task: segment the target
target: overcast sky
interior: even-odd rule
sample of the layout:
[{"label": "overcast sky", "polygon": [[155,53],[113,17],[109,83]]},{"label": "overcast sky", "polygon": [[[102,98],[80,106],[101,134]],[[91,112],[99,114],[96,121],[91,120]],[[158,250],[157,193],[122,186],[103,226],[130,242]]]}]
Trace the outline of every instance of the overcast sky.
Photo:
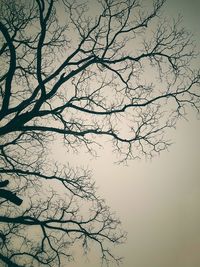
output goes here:
[{"label": "overcast sky", "polygon": [[[117,249],[117,253],[125,257],[122,267],[200,267],[200,180],[199,176],[200,172],[200,123],[195,114],[190,113],[188,116],[188,121],[182,121],[177,125],[177,129],[170,132],[170,136],[174,144],[170,147],[169,151],[163,152],[160,156],[155,158],[151,161],[140,160],[129,162],[129,166],[123,166],[113,165],[114,159],[110,147],[106,145],[104,149],[99,152],[99,158],[91,162],[95,179],[99,188],[99,194],[106,199],[107,203],[116,213],[121,219],[124,228],[128,233],[128,238],[127,243]],[[171,17],[180,13],[183,15],[183,22],[186,27],[192,31],[199,47],[200,41],[200,1],[196,0],[168,0],[165,9],[166,13]],[[75,257],[76,261],[65,266],[72,267],[99,267],[93,250],[89,256],[88,261],[79,254],[79,258]]]}]

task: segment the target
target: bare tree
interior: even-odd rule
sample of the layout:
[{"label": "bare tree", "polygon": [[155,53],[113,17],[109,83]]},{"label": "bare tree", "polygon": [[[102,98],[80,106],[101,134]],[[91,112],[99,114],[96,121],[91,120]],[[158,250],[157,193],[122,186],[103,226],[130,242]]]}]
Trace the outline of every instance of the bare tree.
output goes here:
[{"label": "bare tree", "polygon": [[1,199],[0,230],[1,249],[0,260],[9,266],[61,266],[64,258],[72,259],[71,247],[78,243],[86,252],[92,242],[99,246],[102,259],[108,262],[112,259],[119,261],[110,250],[110,243],[119,244],[125,240],[125,234],[119,230],[120,223],[110,211],[106,204],[97,194],[89,171],[79,168],[73,169],[67,164],[61,167],[57,162],[48,162],[49,143],[61,136],[68,149],[77,150],[82,144],[90,153],[94,153],[94,145],[100,141],[100,137],[105,136],[111,141],[122,162],[144,155],[150,157],[167,148],[170,143],[166,138],[167,129],[175,126],[178,119],[185,115],[187,106],[191,106],[199,112],[199,88],[200,78],[199,71],[192,68],[192,61],[197,55],[190,34],[181,27],[181,18],[171,22],[158,16],[165,0],[157,0],[145,8],[145,1],[133,0],[120,1],[112,0],[103,0],[95,1],[95,9],[89,9],[94,2],[86,4],[81,1],[53,0],[8,1],[2,0],[0,14],[0,52],[1,62],[0,79],[1,99],[0,152],[1,168],[0,195]]}]

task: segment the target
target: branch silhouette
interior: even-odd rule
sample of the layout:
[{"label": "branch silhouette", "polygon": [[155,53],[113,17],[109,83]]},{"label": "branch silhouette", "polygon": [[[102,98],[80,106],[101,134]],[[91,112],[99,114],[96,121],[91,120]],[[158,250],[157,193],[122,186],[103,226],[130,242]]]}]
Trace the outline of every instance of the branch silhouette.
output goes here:
[{"label": "branch silhouette", "polygon": [[200,71],[194,68],[193,60],[198,56],[192,37],[182,26],[181,17],[174,20],[165,19],[161,13],[166,0],[157,0],[145,7],[140,0],[117,1],[113,0],[101,0],[95,2],[95,13],[92,9],[93,1],[88,2],[65,0],[50,0],[10,1],[2,0],[0,14],[0,56],[1,60],[0,77],[0,206],[0,229],[1,249],[0,260],[9,266],[63,266],[63,262],[73,259],[73,246],[80,245],[86,253],[92,247],[97,247],[101,260],[108,263],[112,260],[120,262],[121,258],[114,255],[111,248],[113,244],[122,244],[126,239],[126,233],[122,231],[120,221],[113,214],[98,194],[90,171],[81,167],[71,167],[68,161],[65,165],[50,159],[51,145],[62,137],[63,143],[69,154],[84,149],[92,155],[96,153],[95,144],[101,145],[101,137],[111,141],[115,152],[119,157],[119,163],[144,156],[150,158],[168,148],[171,143],[168,136],[169,129],[175,127],[178,120],[186,116],[188,106],[199,112],[200,106]]}]

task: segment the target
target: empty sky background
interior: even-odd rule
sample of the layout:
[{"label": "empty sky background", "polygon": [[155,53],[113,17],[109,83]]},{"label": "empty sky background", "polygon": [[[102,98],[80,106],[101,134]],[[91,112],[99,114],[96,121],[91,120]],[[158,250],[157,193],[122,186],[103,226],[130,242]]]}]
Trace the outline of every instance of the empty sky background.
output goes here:
[{"label": "empty sky background", "polygon": [[[128,232],[128,239],[126,243],[115,250],[118,254],[125,257],[121,267],[200,267],[200,261],[200,157],[200,122],[195,114],[189,111],[188,120],[179,122],[176,130],[171,130],[169,135],[174,143],[168,151],[164,152],[159,156],[150,161],[140,160],[129,162],[128,166],[118,165],[112,164],[116,159],[113,155],[110,146],[105,143],[104,149],[98,151],[99,158],[86,160],[86,164],[93,169],[93,175],[98,187],[99,195],[105,198],[107,203],[122,221],[123,228]],[[188,29],[194,33],[194,38],[197,42],[198,49],[200,47],[200,1],[196,0],[168,0],[165,6],[165,12],[169,17],[175,16],[180,12],[183,16],[183,25]],[[75,262],[68,263],[64,266],[73,267],[98,267],[102,265],[97,260],[96,249],[92,250],[88,255],[88,259],[82,256],[82,252],[77,250],[75,256]],[[64,159],[67,157],[67,151],[59,151],[57,158]],[[116,266],[111,263],[111,267]]]}]

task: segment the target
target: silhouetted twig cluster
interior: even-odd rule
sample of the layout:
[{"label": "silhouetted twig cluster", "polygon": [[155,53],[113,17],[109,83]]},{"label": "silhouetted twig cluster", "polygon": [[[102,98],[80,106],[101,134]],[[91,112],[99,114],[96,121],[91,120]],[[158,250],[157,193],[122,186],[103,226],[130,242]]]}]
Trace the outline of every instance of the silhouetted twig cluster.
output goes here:
[{"label": "silhouetted twig cluster", "polygon": [[79,168],[73,169],[67,163],[65,167],[47,160],[49,143],[61,135],[67,147],[76,150],[82,145],[92,154],[98,137],[104,136],[112,142],[114,150],[120,156],[119,163],[142,156],[150,157],[167,148],[170,143],[165,136],[167,129],[175,126],[177,119],[185,115],[185,106],[191,106],[199,112],[199,72],[191,68],[191,60],[197,56],[190,36],[182,27],[180,18],[170,23],[159,16],[164,0],[158,0],[146,8],[142,1],[136,0],[117,1],[113,0],[100,0],[95,2],[95,11],[92,6],[93,1],[87,5],[83,1],[51,0],[10,1],[2,0],[0,14],[0,55],[1,59],[0,82],[1,107],[0,116],[0,174],[1,178],[0,185],[0,260],[9,266],[63,266],[66,257],[70,261],[73,257],[71,248],[77,243],[87,252],[92,244],[97,244],[100,249],[102,260],[108,261],[112,260],[121,261],[110,251],[110,244],[119,244],[125,241],[125,233],[119,230],[120,222],[110,211],[103,200],[98,196],[89,171]]}]

